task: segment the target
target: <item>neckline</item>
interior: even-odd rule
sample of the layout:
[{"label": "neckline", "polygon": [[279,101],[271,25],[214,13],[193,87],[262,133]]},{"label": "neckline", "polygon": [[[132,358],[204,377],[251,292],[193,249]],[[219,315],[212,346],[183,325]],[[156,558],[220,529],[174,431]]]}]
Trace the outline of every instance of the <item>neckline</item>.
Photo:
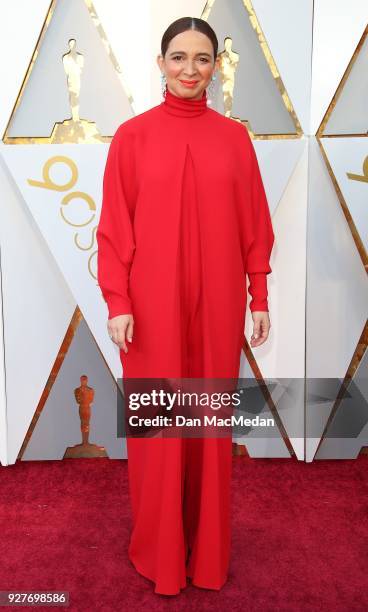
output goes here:
[{"label": "neckline", "polygon": [[161,108],[168,113],[177,116],[190,118],[201,115],[208,110],[206,89],[203,92],[202,99],[191,99],[178,96],[169,91],[166,84],[164,100],[161,103]]}]

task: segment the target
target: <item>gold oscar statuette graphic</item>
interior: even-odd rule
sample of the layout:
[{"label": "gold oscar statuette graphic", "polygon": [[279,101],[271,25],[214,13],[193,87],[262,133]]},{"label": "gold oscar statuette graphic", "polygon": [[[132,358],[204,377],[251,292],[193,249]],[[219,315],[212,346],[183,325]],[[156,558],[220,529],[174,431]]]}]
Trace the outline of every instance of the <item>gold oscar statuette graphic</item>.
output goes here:
[{"label": "gold oscar statuette graphic", "polygon": [[221,78],[224,103],[225,117],[231,117],[231,114],[233,102],[233,94],[235,82],[235,74],[239,61],[239,54],[232,50],[232,37],[225,37],[224,44],[225,49],[220,54],[219,52],[220,62],[219,70]]},{"label": "gold oscar statuette graphic", "polygon": [[54,143],[75,142],[102,142],[105,140],[101,135],[98,130],[95,122],[80,118],[79,112],[80,100],[81,80],[84,63],[84,55],[76,50],[76,40],[71,38],[68,42],[69,51],[62,56],[63,67],[66,74],[66,79],[69,97],[69,101],[72,117],[61,122],[56,122],[50,140]]},{"label": "gold oscar statuette graphic", "polygon": [[80,376],[81,386],[77,388],[74,391],[76,401],[79,405],[79,414],[81,423],[82,443],[67,448],[63,458],[81,458],[104,457],[108,457],[105,448],[89,442],[91,407],[94,397],[94,389],[88,386],[88,377],[85,375]]},{"label": "gold oscar statuette graphic", "polygon": [[84,59],[83,55],[75,50],[76,44],[75,39],[70,39],[68,44],[70,50],[62,56],[64,69],[67,76],[67,84],[69,92],[69,99],[72,112],[72,118],[74,122],[80,122],[79,111],[79,99],[81,80],[81,74],[84,64]]}]

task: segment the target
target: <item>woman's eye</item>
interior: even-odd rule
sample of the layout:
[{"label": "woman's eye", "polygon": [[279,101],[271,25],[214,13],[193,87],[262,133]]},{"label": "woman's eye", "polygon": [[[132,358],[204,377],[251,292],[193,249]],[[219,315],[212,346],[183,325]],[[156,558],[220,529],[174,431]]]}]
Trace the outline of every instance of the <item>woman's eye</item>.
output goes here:
[{"label": "woman's eye", "polygon": [[[203,58],[200,58],[200,62],[203,63],[208,63],[209,59],[205,57],[201,57]],[[182,56],[180,56],[176,55],[178,56],[173,56],[173,60],[178,61],[180,61],[182,58]]]}]

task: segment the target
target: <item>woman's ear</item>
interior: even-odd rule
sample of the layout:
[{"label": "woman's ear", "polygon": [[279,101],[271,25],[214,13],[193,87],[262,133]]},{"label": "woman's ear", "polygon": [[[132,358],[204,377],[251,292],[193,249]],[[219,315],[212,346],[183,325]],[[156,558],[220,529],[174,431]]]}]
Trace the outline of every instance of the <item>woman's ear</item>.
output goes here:
[{"label": "woman's ear", "polygon": [[163,59],[161,54],[159,54],[156,59],[159,69],[162,71],[162,67]]}]

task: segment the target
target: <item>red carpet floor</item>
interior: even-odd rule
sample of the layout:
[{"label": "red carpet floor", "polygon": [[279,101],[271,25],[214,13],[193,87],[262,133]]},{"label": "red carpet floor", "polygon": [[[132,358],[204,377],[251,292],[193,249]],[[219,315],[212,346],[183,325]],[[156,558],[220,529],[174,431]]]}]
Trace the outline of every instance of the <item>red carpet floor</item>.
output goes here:
[{"label": "red carpet floor", "polygon": [[[179,596],[154,595],[152,582],[136,573],[126,556],[131,518],[128,493],[127,462],[107,459],[24,462],[0,468],[1,571],[0,590],[66,590],[70,592],[70,610],[81,611],[169,610],[291,612],[308,611],[341,612],[368,610],[368,456],[361,456],[356,460],[316,461],[310,464],[289,459],[255,460],[244,457],[234,457],[233,482],[233,533],[232,558],[228,582],[220,592],[209,591],[189,585]],[[51,610],[43,607],[36,610]]]}]

